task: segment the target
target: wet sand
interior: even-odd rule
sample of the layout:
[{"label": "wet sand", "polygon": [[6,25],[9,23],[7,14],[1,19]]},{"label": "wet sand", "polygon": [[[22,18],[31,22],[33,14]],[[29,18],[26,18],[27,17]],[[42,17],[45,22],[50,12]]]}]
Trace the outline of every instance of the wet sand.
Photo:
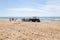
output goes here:
[{"label": "wet sand", "polygon": [[0,20],[0,40],[60,40],[60,22],[21,22],[23,21],[10,22],[7,20]]}]

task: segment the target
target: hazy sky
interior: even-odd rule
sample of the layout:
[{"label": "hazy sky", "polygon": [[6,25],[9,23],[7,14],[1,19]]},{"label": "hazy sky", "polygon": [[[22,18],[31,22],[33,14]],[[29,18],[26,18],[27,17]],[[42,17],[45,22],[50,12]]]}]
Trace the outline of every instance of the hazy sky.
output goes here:
[{"label": "hazy sky", "polygon": [[18,16],[16,17],[27,16],[37,16],[42,17],[47,16],[51,17],[50,16],[52,17],[53,15],[54,17],[59,16],[60,18],[60,0],[0,0],[0,17],[8,17],[6,16],[10,17],[13,16],[14,17]]}]

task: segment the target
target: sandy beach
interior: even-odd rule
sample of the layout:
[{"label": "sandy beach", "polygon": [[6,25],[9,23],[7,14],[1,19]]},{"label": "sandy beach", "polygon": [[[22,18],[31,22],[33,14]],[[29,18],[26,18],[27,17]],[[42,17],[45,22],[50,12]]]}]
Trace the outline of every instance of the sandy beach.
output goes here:
[{"label": "sandy beach", "polygon": [[9,22],[9,20],[0,20],[0,40],[60,40],[60,22],[25,22],[19,21],[13,22]]}]

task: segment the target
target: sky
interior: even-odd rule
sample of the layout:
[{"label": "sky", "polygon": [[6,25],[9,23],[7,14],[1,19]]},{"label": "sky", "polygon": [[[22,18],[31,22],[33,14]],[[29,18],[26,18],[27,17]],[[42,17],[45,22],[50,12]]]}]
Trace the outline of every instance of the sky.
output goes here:
[{"label": "sky", "polygon": [[27,17],[25,16],[29,17],[27,16],[31,17],[29,16],[33,17],[32,16],[45,17],[60,17],[60,0],[0,0],[0,17]]}]

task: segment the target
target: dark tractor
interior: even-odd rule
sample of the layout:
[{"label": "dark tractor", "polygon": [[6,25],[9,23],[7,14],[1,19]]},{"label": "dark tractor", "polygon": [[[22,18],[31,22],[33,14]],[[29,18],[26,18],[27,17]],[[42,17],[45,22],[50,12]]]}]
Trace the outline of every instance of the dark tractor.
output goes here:
[{"label": "dark tractor", "polygon": [[31,19],[32,22],[40,22],[40,20],[38,19]]},{"label": "dark tractor", "polygon": [[40,19],[39,19],[35,17],[31,18],[33,19],[29,19],[30,21],[35,22],[40,22]]}]

